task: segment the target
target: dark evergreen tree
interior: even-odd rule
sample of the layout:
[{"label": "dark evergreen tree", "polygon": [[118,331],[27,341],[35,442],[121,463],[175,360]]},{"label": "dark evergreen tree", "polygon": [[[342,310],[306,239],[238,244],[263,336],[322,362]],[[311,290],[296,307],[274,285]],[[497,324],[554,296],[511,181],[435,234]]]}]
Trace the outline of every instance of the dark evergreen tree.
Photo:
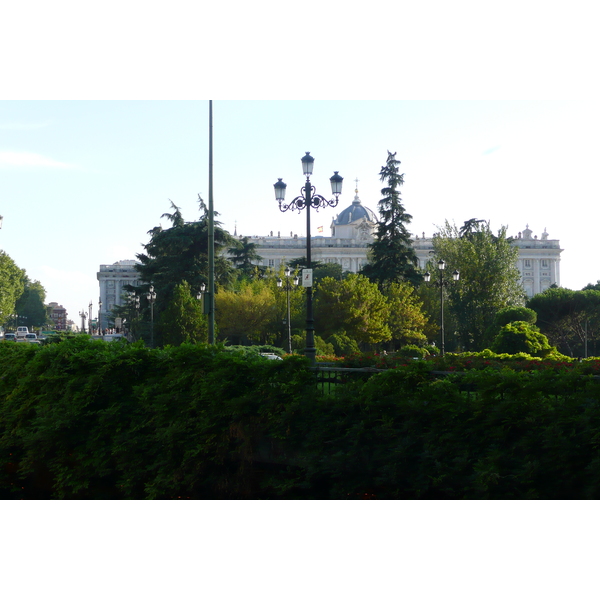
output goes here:
[{"label": "dark evergreen tree", "polygon": [[247,236],[235,241],[234,245],[228,250],[231,254],[231,260],[241,274],[247,277],[252,277],[257,271],[257,266],[253,262],[262,260],[257,251],[258,244],[249,241]]},{"label": "dark evergreen tree", "polygon": [[399,187],[404,183],[403,176],[399,171],[400,161],[395,159],[396,153],[388,152],[387,162],[380,170],[380,180],[388,184],[381,191],[383,197],[378,203],[380,218],[377,228],[374,242],[370,244],[369,261],[362,269],[362,273],[382,288],[393,282],[400,282],[406,280],[416,284],[422,281],[422,277],[417,270],[418,260],[412,244],[407,226],[412,221],[412,216],[406,212],[401,201]]},{"label": "dark evergreen tree", "polygon": [[[145,252],[137,255],[140,264],[136,265],[140,280],[144,283],[138,287],[128,286],[128,291],[133,291],[140,296],[144,320],[149,320],[149,308],[146,294],[152,282],[156,293],[156,300],[154,308],[156,319],[173,299],[175,288],[184,281],[188,283],[193,294],[198,292],[202,283],[208,284],[208,209],[199,195],[199,204],[202,215],[198,221],[185,222],[179,207],[171,202],[174,213],[166,213],[161,217],[166,217],[173,225],[165,230],[160,225],[149,231],[151,239],[144,247]],[[214,226],[215,254],[215,280],[217,284],[226,285],[233,280],[233,265],[224,255],[224,251],[234,244],[234,238],[215,221]]]}]

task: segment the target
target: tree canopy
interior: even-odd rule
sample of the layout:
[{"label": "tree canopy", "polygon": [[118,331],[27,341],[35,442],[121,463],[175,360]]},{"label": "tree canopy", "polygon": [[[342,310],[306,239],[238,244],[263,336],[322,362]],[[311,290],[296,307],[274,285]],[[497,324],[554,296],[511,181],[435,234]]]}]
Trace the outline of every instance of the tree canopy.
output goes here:
[{"label": "tree canopy", "polygon": [[328,277],[324,278],[319,285],[316,292],[315,321],[315,329],[325,340],[333,334],[343,332],[358,343],[366,343],[371,344],[389,340],[391,333],[388,325],[389,309],[385,296],[381,293],[376,285],[360,274],[351,274],[341,281]]},{"label": "tree canopy", "polygon": [[252,263],[262,260],[262,258],[258,253],[258,244],[251,242],[247,236],[240,239],[234,240],[234,245],[229,248],[232,262],[242,275],[248,277],[252,277],[257,270],[257,266]]},{"label": "tree canopy", "polygon": [[207,317],[204,315],[200,301],[192,295],[192,291],[189,284],[184,281],[175,286],[173,297],[160,315],[158,327],[161,336],[161,340],[164,345],[179,345],[183,343],[190,343],[207,342],[208,328]]},{"label": "tree canopy", "polygon": [[[472,219],[467,228],[458,229],[456,225],[446,222],[433,239],[435,262],[442,258],[446,263],[446,268],[460,271],[460,281],[447,287],[448,307],[454,318],[454,325],[461,347],[466,350],[482,350],[492,341],[488,336],[493,327],[496,314],[502,309],[513,306],[522,306],[525,301],[525,294],[520,282],[521,276],[516,264],[518,256],[518,248],[512,245],[506,234],[506,227],[501,227],[495,235],[492,231],[488,222]],[[431,264],[431,269],[437,271],[435,264]]]},{"label": "tree canopy", "polygon": [[537,323],[540,329],[549,339],[552,344],[557,346],[561,353],[571,356],[584,356],[586,339],[589,345],[589,351],[595,355],[600,354],[600,302],[600,291],[589,287],[579,291],[556,287],[548,289],[542,293],[536,295],[528,301],[527,306],[535,311],[537,315]]},{"label": "tree canopy", "polygon": [[382,198],[378,204],[380,216],[376,231],[375,239],[369,246],[368,262],[362,269],[361,273],[382,287],[390,283],[408,280],[414,283],[420,282],[422,278],[417,269],[418,262],[407,227],[413,217],[406,212],[401,201],[399,188],[404,182],[404,175],[399,172],[400,161],[395,158],[396,154],[388,151],[386,163],[380,170],[380,180],[388,185],[381,190]]},{"label": "tree canopy", "polygon": [[45,324],[47,320],[47,313],[45,304],[46,292],[41,283],[37,280],[32,282],[27,275],[23,271],[23,282],[24,288],[23,292],[15,303],[15,311],[19,316],[19,324],[25,325],[29,327],[39,327]]},{"label": "tree canopy", "polygon": [[5,252],[0,249],[0,320],[2,324],[6,324],[15,312],[15,306],[17,301],[23,293],[25,288],[25,272],[19,268],[10,256]]},{"label": "tree canopy", "polygon": [[[200,291],[201,283],[208,283],[208,209],[199,195],[200,219],[190,222],[185,221],[179,207],[171,202],[173,212],[162,214],[172,223],[171,227],[164,229],[158,226],[149,231],[151,239],[144,247],[144,252],[137,255],[140,264],[136,265],[142,285],[130,288],[140,296],[142,307],[146,318],[148,311],[148,305],[145,296],[150,284],[154,286],[156,294],[155,312],[159,315],[169,304],[174,297],[175,288],[183,282],[188,284],[193,295]],[[233,264],[224,256],[224,251],[234,243],[232,236],[220,226],[219,222],[215,221],[214,233],[215,245],[215,278],[217,283],[226,284],[233,280]]]}]

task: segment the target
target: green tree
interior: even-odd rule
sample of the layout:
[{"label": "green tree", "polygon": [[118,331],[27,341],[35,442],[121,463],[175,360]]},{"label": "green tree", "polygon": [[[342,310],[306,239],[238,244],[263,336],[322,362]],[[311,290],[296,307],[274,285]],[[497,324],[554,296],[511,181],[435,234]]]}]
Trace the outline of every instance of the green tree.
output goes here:
[{"label": "green tree", "polygon": [[176,346],[186,343],[194,343],[207,342],[208,330],[207,318],[204,314],[200,303],[193,295],[189,284],[184,281],[175,286],[173,296],[166,308],[161,314],[158,325],[162,344]]},{"label": "green tree", "polygon": [[592,287],[588,287],[580,291],[576,291],[565,288],[550,288],[542,293],[536,295],[528,301],[527,306],[535,311],[537,315],[537,323],[541,330],[549,339],[552,344],[557,346],[561,353],[571,356],[584,356],[586,339],[589,346],[588,350],[595,355],[600,354],[600,292]]},{"label": "green tree", "polygon": [[386,289],[385,294],[389,309],[389,319],[388,323],[391,334],[393,346],[398,348],[407,344],[423,343],[428,339],[424,333],[427,323],[427,317],[422,311],[423,302],[419,300],[412,285],[407,282],[393,282]]},{"label": "green tree", "polygon": [[30,327],[40,327],[46,323],[47,319],[47,313],[45,305],[46,293],[45,289],[39,281],[31,281],[24,271],[24,276],[23,281],[24,287],[24,291],[15,303],[15,311],[19,316],[19,323]]},{"label": "green tree", "polygon": [[406,212],[401,201],[399,188],[404,182],[404,175],[399,172],[400,161],[395,159],[396,153],[388,152],[387,162],[380,170],[380,180],[388,184],[381,191],[383,196],[378,205],[380,217],[376,232],[375,239],[369,246],[368,262],[362,269],[361,273],[382,287],[392,282],[398,282],[408,280],[418,284],[422,278],[417,269],[418,261],[407,226],[412,221],[412,216]]},{"label": "green tree", "polygon": [[234,290],[219,288],[216,299],[218,306],[216,313],[216,320],[218,325],[220,338],[234,344],[261,343],[271,343],[281,332],[281,327],[276,323],[278,314],[275,293],[265,281],[255,281],[239,286]]},{"label": "green tree", "polygon": [[[193,292],[197,292],[202,283],[208,283],[208,209],[199,196],[200,209],[203,214],[198,221],[186,222],[178,206],[171,202],[174,213],[161,215],[171,220],[172,226],[164,230],[160,225],[149,232],[151,239],[144,247],[145,252],[137,255],[140,264],[136,268],[144,285],[131,289],[140,295],[142,302],[142,309],[148,312],[148,305],[144,297],[151,282],[154,286],[156,293],[155,311],[160,314],[172,300],[175,287],[186,280]],[[225,250],[232,245],[234,241],[231,235],[220,227],[220,223],[215,221],[214,233],[215,241],[215,276],[217,283],[224,285],[232,281],[233,269],[231,262],[224,256]]]},{"label": "green tree", "polygon": [[501,327],[515,321],[523,321],[531,324],[535,324],[537,320],[537,314],[533,309],[522,306],[512,306],[500,310],[496,315],[495,320],[496,327]]},{"label": "green tree", "polygon": [[235,244],[228,249],[231,255],[231,260],[241,274],[247,277],[251,277],[256,274],[257,269],[256,265],[252,263],[263,259],[257,252],[258,245],[256,243],[250,242],[248,237],[243,237],[242,239],[234,240]]},{"label": "green tree", "polygon": [[15,306],[17,301],[23,293],[25,286],[24,287],[25,274],[24,270],[20,269],[9,255],[0,249],[0,322],[4,325],[11,321],[11,317],[15,312]]},{"label": "green tree", "polygon": [[388,325],[389,309],[385,296],[380,292],[376,284],[359,274],[351,274],[341,282],[329,277],[324,278],[316,289],[315,318],[315,325],[318,332],[325,340],[334,334],[339,334],[343,332],[349,337],[362,344],[374,344],[391,339],[391,333]]},{"label": "green tree", "polygon": [[551,353],[554,349],[550,344],[547,337],[540,332],[538,327],[530,323],[523,321],[515,321],[502,326],[491,347],[491,350],[497,353],[506,353],[510,354],[525,353],[535,356],[544,357]]},{"label": "green tree", "polygon": [[465,350],[482,350],[492,342],[488,335],[494,331],[493,327],[496,314],[502,309],[512,306],[524,305],[525,296],[520,281],[520,274],[516,264],[518,256],[518,249],[506,235],[506,227],[501,227],[496,236],[492,231],[488,222],[471,220],[468,230],[461,230],[447,221],[434,237],[433,242],[435,260],[430,269],[437,271],[435,263],[442,258],[450,270],[458,270],[460,274],[460,281],[447,287],[445,291],[448,299],[447,307],[453,318],[453,327],[457,333],[459,342]]}]

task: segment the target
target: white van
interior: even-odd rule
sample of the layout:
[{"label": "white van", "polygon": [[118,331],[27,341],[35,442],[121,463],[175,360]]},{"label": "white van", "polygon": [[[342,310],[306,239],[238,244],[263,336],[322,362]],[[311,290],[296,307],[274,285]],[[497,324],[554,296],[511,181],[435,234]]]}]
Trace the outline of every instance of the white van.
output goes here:
[{"label": "white van", "polygon": [[28,328],[29,327],[23,326],[18,326],[16,332],[16,337],[19,338],[25,338],[28,333],[29,333]]}]

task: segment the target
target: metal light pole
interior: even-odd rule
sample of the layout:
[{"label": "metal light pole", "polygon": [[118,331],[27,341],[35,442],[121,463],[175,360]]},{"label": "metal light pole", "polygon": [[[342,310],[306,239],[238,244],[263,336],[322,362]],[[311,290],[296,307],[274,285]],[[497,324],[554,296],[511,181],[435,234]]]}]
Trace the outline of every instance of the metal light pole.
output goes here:
[{"label": "metal light pole", "polygon": [[[445,356],[445,344],[444,321],[444,313],[443,309],[444,305],[444,297],[443,293],[444,287],[448,286],[449,282],[444,279],[445,263],[441,258],[438,262],[439,280],[432,283],[440,288],[440,328],[441,350],[441,356]],[[459,280],[460,275],[458,270],[453,271],[453,281],[455,282]],[[424,275],[424,281],[428,284],[431,280],[431,274],[427,271]]]},{"label": "metal light pole", "polygon": [[150,285],[149,292],[145,295],[150,304],[151,314],[151,348],[155,347],[154,346],[154,311],[153,307],[156,299],[156,293],[154,289],[153,285]]},{"label": "metal light pole", "polygon": [[[291,354],[292,352],[291,333],[291,320],[290,297],[290,292],[293,288],[290,282],[290,278],[291,272],[289,267],[286,267],[284,274],[286,280],[284,288],[286,292],[287,306],[287,322],[288,344],[288,353]],[[294,285],[297,286],[299,283],[299,277],[296,275],[293,280]],[[283,281],[280,277],[277,282],[278,287],[283,287]]]},{"label": "metal light pole", "polygon": [[343,179],[336,170],[330,179],[332,190],[335,198],[328,200],[316,193],[316,189],[309,180],[313,170],[314,158],[307,152],[302,159],[303,173],[306,177],[306,182],[301,190],[302,194],[293,199],[289,204],[284,204],[286,185],[281,178],[274,184],[276,199],[279,203],[280,212],[285,212],[290,209],[300,211],[306,208],[307,222],[307,240],[306,244],[307,252],[307,272],[303,271],[303,284],[306,289],[306,304],[307,308],[306,327],[306,343],[305,354],[314,365],[316,358],[316,349],[314,343],[314,321],[312,299],[312,272],[311,249],[310,214],[311,207],[316,210],[327,206],[336,207],[341,192]]}]

